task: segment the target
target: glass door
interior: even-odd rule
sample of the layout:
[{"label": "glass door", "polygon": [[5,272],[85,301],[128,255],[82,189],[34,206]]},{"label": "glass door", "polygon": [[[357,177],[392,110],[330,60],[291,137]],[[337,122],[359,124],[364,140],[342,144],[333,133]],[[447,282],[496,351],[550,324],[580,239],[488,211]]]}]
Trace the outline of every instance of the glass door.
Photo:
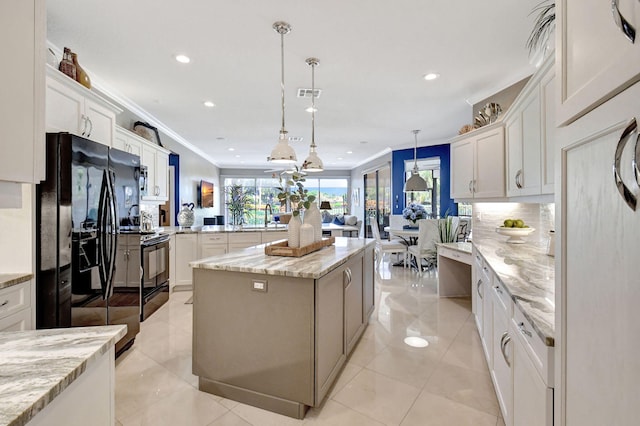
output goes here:
[{"label": "glass door", "polygon": [[365,221],[365,236],[368,238],[374,238],[370,226],[377,226],[383,239],[387,236],[384,227],[389,226],[389,217],[391,213],[391,174],[390,167],[387,166],[371,172],[364,175]]}]

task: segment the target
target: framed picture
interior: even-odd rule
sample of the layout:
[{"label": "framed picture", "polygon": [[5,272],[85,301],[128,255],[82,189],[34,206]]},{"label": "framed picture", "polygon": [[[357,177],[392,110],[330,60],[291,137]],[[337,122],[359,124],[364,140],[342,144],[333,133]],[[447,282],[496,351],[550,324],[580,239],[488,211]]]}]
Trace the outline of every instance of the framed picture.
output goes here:
[{"label": "framed picture", "polygon": [[202,208],[214,207],[214,184],[203,180],[201,180],[198,193],[198,205]]}]

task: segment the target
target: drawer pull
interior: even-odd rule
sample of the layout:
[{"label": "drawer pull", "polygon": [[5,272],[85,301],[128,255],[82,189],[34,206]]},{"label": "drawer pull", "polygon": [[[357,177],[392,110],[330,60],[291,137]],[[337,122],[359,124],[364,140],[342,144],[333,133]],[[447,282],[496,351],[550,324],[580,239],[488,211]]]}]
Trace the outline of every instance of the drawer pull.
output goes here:
[{"label": "drawer pull", "polygon": [[525,326],[524,322],[520,322],[518,325],[518,327],[521,333],[522,333],[529,337],[532,337],[532,333],[530,331],[525,328]]},{"label": "drawer pull", "polygon": [[0,303],[0,307],[2,307],[6,306],[9,302],[9,300],[5,300],[4,303],[3,301],[1,305]]},{"label": "drawer pull", "polygon": [[482,279],[479,279],[477,285],[477,293],[481,300],[482,298],[483,300],[483,296],[480,291],[480,287],[481,287],[483,283]]}]

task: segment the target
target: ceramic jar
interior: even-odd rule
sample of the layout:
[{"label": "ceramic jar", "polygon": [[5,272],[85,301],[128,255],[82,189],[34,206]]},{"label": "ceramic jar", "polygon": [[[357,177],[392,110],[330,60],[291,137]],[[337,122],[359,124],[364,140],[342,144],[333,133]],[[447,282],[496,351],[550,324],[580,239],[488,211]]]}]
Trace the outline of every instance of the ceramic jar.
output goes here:
[{"label": "ceramic jar", "polygon": [[183,204],[181,209],[177,216],[178,224],[182,227],[188,227],[192,226],[195,220],[195,215],[193,211],[194,205],[192,202]]},{"label": "ceramic jar", "polygon": [[310,245],[314,243],[314,227],[310,224],[306,223],[306,219],[305,222],[301,225],[300,230],[300,247],[304,247]]},{"label": "ceramic jar", "polygon": [[302,225],[302,222],[299,215],[295,216],[292,216],[288,224],[287,234],[288,242],[288,247],[296,248],[300,247],[300,229]]},{"label": "ceramic jar", "polygon": [[76,81],[84,86],[88,89],[91,89],[91,83],[90,79],[88,75],[80,65],[78,62],[77,55],[76,53],[71,52],[72,61],[76,69],[76,75],[75,77]]},{"label": "ceramic jar", "polygon": [[314,236],[313,242],[317,242],[322,240],[322,220],[321,213],[316,202],[310,204],[310,208],[306,210],[304,216],[304,223],[313,226]]}]

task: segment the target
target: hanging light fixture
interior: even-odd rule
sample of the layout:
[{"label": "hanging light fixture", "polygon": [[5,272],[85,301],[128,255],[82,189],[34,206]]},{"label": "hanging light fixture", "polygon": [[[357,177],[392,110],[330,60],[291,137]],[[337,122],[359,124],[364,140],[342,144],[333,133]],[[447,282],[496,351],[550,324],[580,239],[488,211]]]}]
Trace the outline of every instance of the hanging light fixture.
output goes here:
[{"label": "hanging light fixture", "polygon": [[309,172],[318,172],[323,171],[323,163],[316,152],[315,135],[315,77],[314,79],[315,71],[315,66],[319,65],[319,60],[313,57],[306,59],[306,63],[312,67],[312,103],[311,107],[312,121],[312,129],[310,149],[309,154],[302,165],[302,169]]},{"label": "hanging light fixture", "polygon": [[421,130],[413,130],[412,132],[414,135],[415,140],[414,153],[414,166],[410,178],[406,182],[404,188],[404,192],[423,192],[428,190],[427,183],[419,174],[417,163],[417,135]]},{"label": "hanging light fixture", "polygon": [[290,25],[286,22],[278,21],[273,24],[273,28],[281,37],[281,93],[282,115],[282,124],[277,145],[272,151],[268,161],[275,163],[282,163],[286,164],[295,163],[297,159],[295,151],[288,143],[287,131],[285,127],[285,97],[284,74],[284,35],[289,33],[291,29]]}]

